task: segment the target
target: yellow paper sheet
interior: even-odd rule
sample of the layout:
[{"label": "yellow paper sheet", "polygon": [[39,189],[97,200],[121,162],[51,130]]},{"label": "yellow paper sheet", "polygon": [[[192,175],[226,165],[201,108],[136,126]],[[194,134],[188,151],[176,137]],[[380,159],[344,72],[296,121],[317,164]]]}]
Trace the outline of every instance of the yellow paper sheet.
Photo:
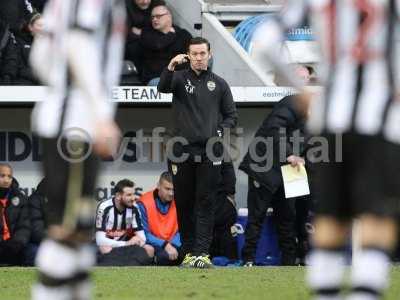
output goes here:
[{"label": "yellow paper sheet", "polygon": [[281,167],[282,173],[283,178],[284,182],[291,182],[296,180],[305,179],[307,178],[307,175],[305,167],[302,164],[299,169],[299,171],[297,167],[293,167],[289,164]]}]

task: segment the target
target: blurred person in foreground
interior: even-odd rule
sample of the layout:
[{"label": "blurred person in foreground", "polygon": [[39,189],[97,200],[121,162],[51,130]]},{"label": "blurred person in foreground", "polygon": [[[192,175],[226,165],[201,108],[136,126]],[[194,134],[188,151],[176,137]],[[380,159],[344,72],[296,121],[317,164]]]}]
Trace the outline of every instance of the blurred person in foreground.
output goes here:
[{"label": "blurred person in foreground", "polygon": [[[356,300],[360,299],[379,300],[388,286],[390,267],[390,254],[396,243],[396,217],[399,207],[399,189],[398,180],[400,152],[400,102],[397,98],[399,90],[397,79],[398,71],[395,59],[398,55],[395,49],[394,31],[399,24],[400,1],[385,0],[379,1],[323,1],[291,0],[277,19],[265,22],[260,32],[267,37],[268,45],[275,45],[274,40],[282,39],[284,32],[308,18],[320,42],[323,53],[322,68],[325,72],[324,81],[325,90],[321,98],[313,102],[308,126],[314,134],[320,134],[322,139],[318,153],[314,153],[315,190],[317,203],[313,241],[314,248],[309,257],[310,267],[307,271],[307,281],[316,299],[340,299],[344,274],[344,247],[348,239],[353,218],[358,217],[360,225],[360,250],[353,259],[350,280],[350,291],[346,299]],[[290,82],[290,76],[279,58],[278,50],[265,44],[267,56],[281,74]],[[300,97],[299,103],[308,97]]]},{"label": "blurred person in foreground", "polygon": [[33,286],[32,299],[78,299],[82,300],[91,298],[91,282],[88,274],[95,261],[95,251],[89,245],[94,222],[95,207],[94,192],[99,165],[99,157],[111,156],[118,145],[120,133],[114,121],[114,106],[109,100],[109,91],[118,83],[121,67],[125,29],[125,8],[122,0],[70,0],[49,0],[43,15],[44,30],[36,38],[32,48],[30,60],[35,73],[43,83],[49,86],[44,101],[36,104],[32,114],[32,129],[41,139],[44,153],[43,158],[43,167],[46,180],[45,194],[48,198],[48,237],[41,243],[36,260],[38,271],[38,282]]}]

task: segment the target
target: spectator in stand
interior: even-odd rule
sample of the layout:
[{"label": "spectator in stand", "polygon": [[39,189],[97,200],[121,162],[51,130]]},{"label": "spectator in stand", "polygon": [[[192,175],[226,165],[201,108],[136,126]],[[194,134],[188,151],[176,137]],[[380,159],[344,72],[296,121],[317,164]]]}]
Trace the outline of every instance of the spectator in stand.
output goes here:
[{"label": "spectator in stand", "polygon": [[38,79],[34,75],[30,66],[29,61],[29,57],[34,37],[39,34],[43,29],[43,21],[41,15],[38,13],[34,13],[30,19],[20,31],[15,35],[17,44],[18,52],[18,68],[13,72],[14,74],[13,84],[22,85],[39,85]]},{"label": "spectator in stand", "polygon": [[164,68],[166,68],[172,58],[181,53],[186,53],[188,44],[192,37],[189,32],[173,24],[172,14],[165,4],[157,4],[152,10],[151,14],[152,26],[143,28],[140,40],[142,54],[143,56],[143,68],[141,74],[141,79],[144,84],[153,85],[157,85],[160,76]]},{"label": "spectator in stand", "polygon": [[127,11],[127,24],[128,32],[126,40],[125,59],[132,61],[135,65],[140,74],[142,69],[141,53],[141,49],[139,43],[143,28],[147,27],[151,27],[151,12],[154,6],[161,4],[165,5],[165,2],[160,0],[125,0]]},{"label": "spectator in stand", "polygon": [[13,177],[13,171],[11,166],[7,164],[1,163],[0,166],[0,265],[21,265],[23,262],[24,254],[24,250],[30,238],[30,229],[29,212],[25,195],[20,191],[18,183]]},{"label": "spectator in stand", "polygon": [[29,21],[32,16],[32,14],[36,13],[36,10],[30,1],[31,0],[0,0],[0,16],[6,23],[10,24],[11,31],[16,32],[20,30],[25,22]]},{"label": "spectator in stand", "polygon": [[35,191],[31,195],[28,200],[29,213],[29,217],[31,226],[31,233],[30,240],[25,250],[25,265],[33,266],[34,262],[39,246],[42,241],[46,236],[46,231],[48,226],[47,221],[46,207],[48,202],[45,193],[45,179],[42,179],[37,186]]},{"label": "spectator in stand", "polygon": [[36,9],[40,12],[43,12],[44,7],[47,2],[47,0],[30,0],[30,1],[35,9]]},{"label": "spectator in stand", "polygon": [[233,165],[231,161],[223,161],[221,171],[222,175],[220,184],[218,188],[215,206],[215,217],[213,238],[210,249],[210,254],[212,257],[223,256],[231,260],[237,260],[237,251],[236,240],[231,229],[237,221],[237,215],[235,197],[235,193],[236,177]]},{"label": "spectator in stand", "polygon": [[115,196],[110,199],[102,201],[98,206],[96,214],[96,243],[99,249],[98,264],[104,266],[151,265],[154,255],[154,249],[150,245],[146,245],[146,237],[143,229],[140,215],[135,203],[135,198],[134,183],[126,178],[117,183],[115,187]]},{"label": "spectator in stand", "polygon": [[13,77],[13,74],[18,67],[18,54],[16,41],[14,36],[10,30],[10,26],[2,20],[0,18],[0,85],[10,85]]},{"label": "spectator in stand", "polygon": [[178,230],[178,223],[173,188],[172,177],[169,172],[163,172],[161,175],[156,189],[149,191],[142,195],[138,204],[141,213],[143,225],[147,240],[148,243],[154,247],[155,251],[155,263],[158,265],[178,265],[181,260],[181,256],[180,249],[181,245],[180,236]]}]

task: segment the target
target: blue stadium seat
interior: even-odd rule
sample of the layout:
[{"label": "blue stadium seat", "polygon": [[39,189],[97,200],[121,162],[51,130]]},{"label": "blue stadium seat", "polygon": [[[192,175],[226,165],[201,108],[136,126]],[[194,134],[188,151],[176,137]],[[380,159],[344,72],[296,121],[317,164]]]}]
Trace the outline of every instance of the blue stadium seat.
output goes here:
[{"label": "blue stadium seat", "polygon": [[253,35],[259,24],[260,24],[266,20],[269,16],[265,14],[261,14],[263,15],[253,16],[248,18],[237,25],[235,29],[233,34],[235,38],[244,49],[248,52],[252,41]]},{"label": "blue stadium seat", "polygon": [[[235,38],[244,49],[249,52],[253,38],[253,36],[257,29],[259,25],[266,21],[272,15],[264,14],[260,14],[262,15],[253,16],[246,19],[237,25],[235,29],[233,34]],[[286,39],[290,41],[313,41],[314,37],[313,33],[310,27],[306,26],[298,28],[294,28],[288,31],[286,35]]]},{"label": "blue stadium seat", "polygon": [[[273,221],[272,216],[267,215],[263,223],[262,228],[260,235],[260,238],[257,244],[255,262],[256,265],[280,265],[281,256],[278,244],[277,235]],[[239,257],[241,260],[241,251],[244,245],[245,239],[244,231],[246,227],[247,221],[247,216],[242,216],[238,215],[237,224],[234,225],[238,227],[237,244]]]}]

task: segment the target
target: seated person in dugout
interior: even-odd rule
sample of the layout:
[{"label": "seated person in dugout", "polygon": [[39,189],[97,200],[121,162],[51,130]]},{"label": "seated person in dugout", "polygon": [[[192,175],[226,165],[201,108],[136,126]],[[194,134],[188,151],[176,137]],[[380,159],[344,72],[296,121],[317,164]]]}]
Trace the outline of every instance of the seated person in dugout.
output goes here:
[{"label": "seated person in dugout", "polygon": [[154,253],[154,248],[146,244],[146,237],[143,229],[140,215],[135,203],[135,198],[134,183],[126,178],[118,182],[115,187],[115,197],[103,201],[97,206],[96,217],[96,242],[99,251],[98,260],[98,265],[105,266],[133,266],[148,265],[152,264]]},{"label": "seated person in dugout", "polygon": [[29,196],[28,201],[29,214],[30,224],[30,229],[31,233],[29,242],[25,250],[25,259],[24,264],[30,266],[34,266],[35,258],[41,243],[46,237],[48,226],[48,199],[46,196],[46,180],[44,177],[39,183],[36,188],[34,192]]},{"label": "seated person in dugout", "polygon": [[156,189],[147,192],[142,195],[138,204],[141,213],[143,226],[148,243],[154,247],[155,252],[155,256],[154,260],[157,265],[178,265],[181,261],[181,254],[180,250],[181,244],[178,228],[177,216],[173,188],[172,177],[169,172],[163,172],[160,177]]},{"label": "seated person in dugout", "polygon": [[0,162],[0,265],[20,265],[23,263],[24,251],[29,240],[30,234],[30,227],[29,212],[26,198],[19,188],[18,183],[13,177],[13,171],[11,166]]}]

